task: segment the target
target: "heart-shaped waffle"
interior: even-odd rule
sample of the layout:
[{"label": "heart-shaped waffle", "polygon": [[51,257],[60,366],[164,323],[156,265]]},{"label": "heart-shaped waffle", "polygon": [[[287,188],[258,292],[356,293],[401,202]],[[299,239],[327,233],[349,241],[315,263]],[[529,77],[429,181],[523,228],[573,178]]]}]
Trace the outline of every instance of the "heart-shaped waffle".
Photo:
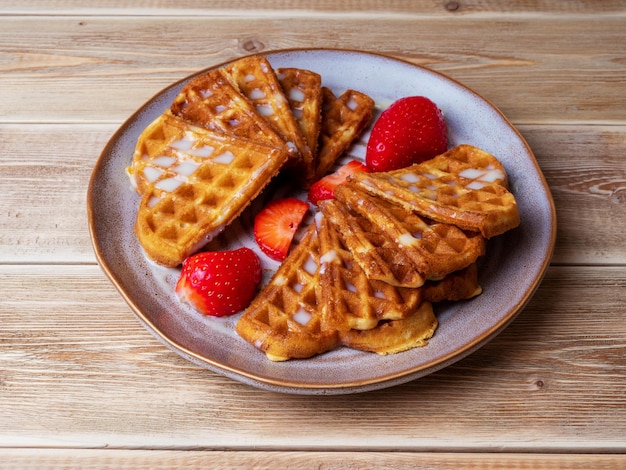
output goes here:
[{"label": "heart-shaped waffle", "polygon": [[479,232],[486,238],[490,238],[518,226],[520,222],[519,214],[514,195],[507,190],[507,177],[504,167],[493,155],[470,145],[460,145],[430,160],[401,169],[387,172],[371,173],[357,173],[349,177],[362,189],[433,220],[454,225],[465,230]]}]

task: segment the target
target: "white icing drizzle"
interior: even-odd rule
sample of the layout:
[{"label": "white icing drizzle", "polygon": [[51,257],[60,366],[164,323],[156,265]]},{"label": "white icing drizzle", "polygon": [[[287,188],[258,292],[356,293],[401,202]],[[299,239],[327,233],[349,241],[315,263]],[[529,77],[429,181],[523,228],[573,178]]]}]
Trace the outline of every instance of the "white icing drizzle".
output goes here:
[{"label": "white icing drizzle", "polygon": [[413,173],[406,173],[401,176],[401,179],[409,183],[414,183],[419,181],[419,176]]},{"label": "white icing drizzle", "polygon": [[313,258],[309,257],[305,263],[303,267],[304,270],[311,275],[314,275],[318,268],[317,264]]},{"label": "white icing drizzle", "polygon": [[186,151],[190,149],[196,140],[187,135],[186,135],[181,139],[177,140],[170,143],[169,146],[177,150]]},{"label": "white icing drizzle", "polygon": [[143,171],[144,174],[146,179],[149,183],[151,183],[157,180],[164,172],[162,169],[158,168],[149,167],[145,167]]},{"label": "white icing drizzle", "polygon": [[287,278],[281,275],[279,275],[275,277],[273,281],[273,284],[277,286],[282,286],[286,284],[287,282]]},{"label": "white icing drizzle", "polygon": [[489,183],[495,182],[499,180],[504,180],[504,173],[499,169],[494,168],[491,165],[485,169],[480,169],[470,168],[466,169],[459,173],[459,176],[469,179],[477,180]]},{"label": "white icing drizzle", "polygon": [[292,88],[289,93],[289,99],[296,101],[304,101],[305,97],[305,95],[303,91],[299,89],[295,88]]},{"label": "white icing drizzle", "polygon": [[326,253],[320,257],[320,262],[323,264],[332,262],[337,260],[338,259],[337,252],[334,250],[330,250],[330,251]]},{"label": "white icing drizzle", "polygon": [[273,109],[268,105],[259,105],[255,107],[259,113],[264,116],[272,116],[274,113]]},{"label": "white icing drizzle", "polygon": [[252,90],[251,90],[249,94],[249,98],[253,100],[261,99],[266,98],[266,96],[262,89],[256,88]]},{"label": "white icing drizzle", "polygon": [[483,175],[484,172],[481,170],[472,168],[468,168],[460,172],[459,175],[460,176],[464,178],[471,179],[475,179]]},{"label": "white icing drizzle", "polygon": [[306,312],[301,306],[298,311],[295,312],[293,316],[293,320],[302,325],[305,326],[308,324],[312,317],[310,313]]},{"label": "white icing drizzle", "polygon": [[482,189],[485,185],[486,184],[476,180],[464,186],[468,189],[474,190],[478,190]]},{"label": "white icing drizzle", "polygon": [[157,182],[155,185],[155,188],[165,191],[170,192],[172,192],[183,183],[181,181],[174,178],[167,178]]},{"label": "white icing drizzle", "polygon": [[176,173],[187,178],[192,175],[195,170],[201,165],[193,161],[187,161],[180,164],[173,169]]},{"label": "white icing drizzle", "polygon": [[153,159],[152,162],[154,165],[159,166],[165,168],[169,168],[172,164],[176,162],[176,158],[174,157],[164,155]]},{"label": "white icing drizzle", "polygon": [[414,236],[408,233],[404,233],[398,237],[398,243],[402,246],[410,246],[414,244],[417,240]]},{"label": "white icing drizzle", "polygon": [[188,152],[190,155],[202,158],[206,158],[212,155],[215,150],[215,148],[211,146],[203,145],[202,147],[190,149]]},{"label": "white icing drizzle", "polygon": [[481,182],[482,181],[491,183],[495,182],[499,180],[504,180],[504,174],[501,170],[497,169],[493,169],[488,171],[483,175],[483,176],[479,178]]},{"label": "white icing drizzle", "polygon": [[227,165],[231,163],[235,159],[235,155],[231,152],[227,150],[213,158],[212,161],[223,164]]}]

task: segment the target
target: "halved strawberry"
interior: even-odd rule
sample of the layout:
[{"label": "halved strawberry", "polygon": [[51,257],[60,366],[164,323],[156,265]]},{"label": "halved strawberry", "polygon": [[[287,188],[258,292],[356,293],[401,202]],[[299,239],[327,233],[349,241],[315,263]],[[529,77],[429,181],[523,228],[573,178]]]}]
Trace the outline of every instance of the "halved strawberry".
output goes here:
[{"label": "halved strawberry", "polygon": [[369,172],[368,166],[356,160],[352,160],[342,166],[334,172],[323,177],[312,185],[308,194],[308,198],[311,203],[317,205],[322,200],[334,198],[334,189],[340,184],[344,183],[349,175],[360,171]]},{"label": "halved strawberry", "polygon": [[261,265],[258,256],[250,248],[243,248],[220,252],[202,252],[188,257],[183,263],[181,274],[175,288],[176,293],[181,301],[190,304],[202,314],[219,317],[236,313],[246,308],[251,301],[261,280]]},{"label": "halved strawberry", "polygon": [[294,198],[283,198],[272,202],[259,212],[255,218],[254,225],[254,233],[255,239],[261,250],[271,258],[278,261],[284,260],[287,255],[294,236],[304,217],[309,209],[309,205],[304,201]]}]

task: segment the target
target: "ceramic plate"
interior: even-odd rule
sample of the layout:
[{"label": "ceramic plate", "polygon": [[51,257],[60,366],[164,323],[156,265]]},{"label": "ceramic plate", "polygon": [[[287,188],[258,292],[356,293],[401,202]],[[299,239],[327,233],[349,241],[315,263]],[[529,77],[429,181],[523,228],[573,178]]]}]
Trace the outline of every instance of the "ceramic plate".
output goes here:
[{"label": "ceramic plate", "polygon": [[[173,292],[179,270],[162,268],[146,260],[133,232],[139,199],[130,186],[124,169],[129,165],[138,136],[147,125],[168,107],[177,93],[190,77],[161,91],[127,120],[106,145],[94,169],[88,192],[89,225],[96,255],[102,268],[144,326],[167,346],[190,361],[245,383],[268,390],[305,394],[329,394],[352,393],[383,388],[413,380],[445,367],[466,356],[493,338],[522,310],[538,286],[549,264],[555,240],[555,212],[550,192],[530,148],[518,132],[494,106],[461,84],[433,71],[396,59],[375,54],[353,51],[307,49],[270,52],[265,54],[274,67],[299,67],[319,72],[325,85],[338,94],[348,88],[363,91],[375,99],[378,111],[400,97],[423,94],[436,102],[446,116],[451,144],[470,143],[498,156],[508,172],[511,189],[518,200],[522,226],[489,241],[486,256],[480,260],[480,278],[483,294],[469,301],[435,306],[440,325],[428,346],[389,356],[381,356],[342,348],[311,359],[274,363],[238,337],[233,328],[238,316],[224,319],[203,317],[178,301]],[[228,230],[227,244],[254,246],[245,216]],[[363,157],[367,133],[349,151],[356,157]],[[264,267],[270,270],[276,266],[263,256]]]}]

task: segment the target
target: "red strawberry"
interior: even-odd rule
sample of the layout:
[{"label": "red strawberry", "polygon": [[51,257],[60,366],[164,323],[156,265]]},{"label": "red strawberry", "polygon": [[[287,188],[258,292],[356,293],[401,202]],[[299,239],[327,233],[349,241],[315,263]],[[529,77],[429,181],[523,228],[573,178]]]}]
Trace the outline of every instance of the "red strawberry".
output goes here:
[{"label": "red strawberry", "polygon": [[448,146],[447,133],[447,127],[441,110],[428,98],[420,96],[413,96],[400,99],[396,101],[380,115],[374,125],[368,142],[366,156],[366,164],[373,171],[387,171],[405,167],[415,163],[419,163],[445,152]]},{"label": "red strawberry", "polygon": [[250,248],[239,248],[239,249],[221,252],[202,252],[188,257],[183,263],[181,274],[175,289],[180,300],[190,304],[203,314],[219,317],[236,313],[244,309],[251,301],[261,280],[261,265],[258,257]]},{"label": "red strawberry", "polygon": [[326,199],[334,199],[334,188],[345,181],[349,175],[360,171],[369,172],[369,169],[362,163],[356,160],[352,160],[342,166],[336,171],[323,177],[312,185],[309,191],[308,196],[309,201],[313,204],[318,205],[319,202]]},{"label": "red strawberry", "polygon": [[285,198],[273,201],[258,213],[254,222],[254,235],[257,243],[263,252],[273,259],[279,261],[283,261],[286,257],[295,234],[310,206],[305,201],[294,198]]}]

